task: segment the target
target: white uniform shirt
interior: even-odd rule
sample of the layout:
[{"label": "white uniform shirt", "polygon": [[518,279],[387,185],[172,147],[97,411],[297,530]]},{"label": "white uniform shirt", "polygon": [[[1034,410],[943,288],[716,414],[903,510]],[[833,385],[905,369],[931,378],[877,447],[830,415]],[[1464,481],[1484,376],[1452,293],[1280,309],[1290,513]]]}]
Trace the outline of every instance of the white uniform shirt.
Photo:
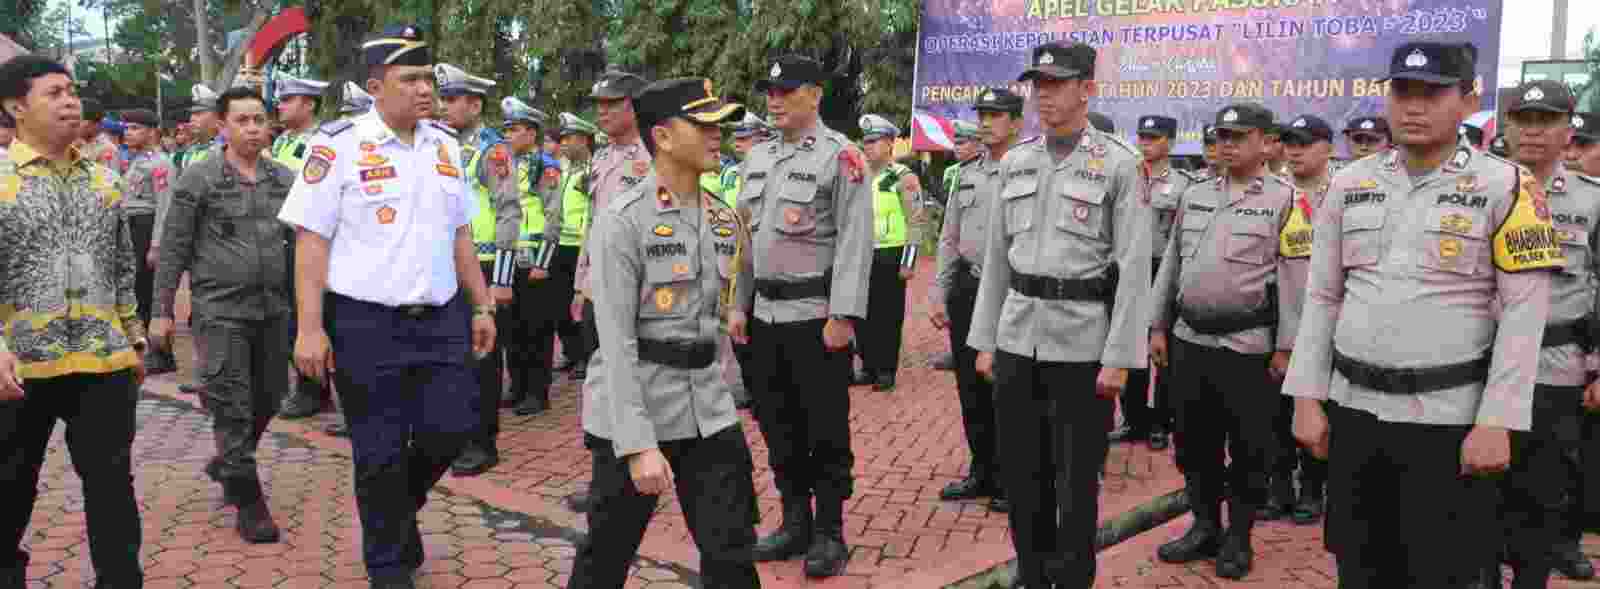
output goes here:
[{"label": "white uniform shirt", "polygon": [[352,118],[324,125],[311,140],[310,156],[278,216],[281,221],[316,233],[331,241],[327,286],[330,291],[355,299],[387,306],[418,304],[441,305],[453,299],[459,287],[454,262],[454,231],[469,224],[479,205],[464,181],[460,146],[454,135],[439,124],[429,121],[418,122],[412,147],[401,142],[374,110]]}]

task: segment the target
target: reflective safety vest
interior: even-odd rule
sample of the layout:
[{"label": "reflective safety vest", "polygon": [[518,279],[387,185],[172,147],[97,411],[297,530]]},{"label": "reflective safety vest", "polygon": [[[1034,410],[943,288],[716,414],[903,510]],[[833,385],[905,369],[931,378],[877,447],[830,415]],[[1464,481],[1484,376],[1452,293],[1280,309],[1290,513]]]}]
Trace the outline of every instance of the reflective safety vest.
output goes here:
[{"label": "reflective safety vest", "polygon": [[485,156],[504,140],[490,129],[480,128],[475,137],[466,138],[472,142],[462,141],[463,157],[466,161],[465,172],[469,188],[475,192],[479,201],[478,213],[471,221],[472,234],[478,258],[481,262],[491,262],[495,260],[496,249],[496,213],[493,201],[493,190],[479,181],[478,170]]},{"label": "reflective safety vest", "polygon": [[722,183],[724,187],[724,200],[730,207],[736,207],[739,192],[742,186],[742,178],[739,172],[740,164],[734,164],[725,168],[722,174]]},{"label": "reflective safety vest", "polygon": [[705,172],[700,176],[699,181],[702,190],[711,194],[718,198],[723,198],[725,187],[718,172]]},{"label": "reflective safety vest", "polygon": [[591,199],[588,190],[588,176],[591,170],[587,161],[580,165],[574,162],[568,164],[572,168],[564,174],[561,182],[562,198],[562,224],[559,243],[563,246],[580,246],[583,241],[590,218]]},{"label": "reflective safety vest", "polygon": [[307,132],[299,133],[287,132],[279,137],[271,149],[271,155],[272,159],[282,164],[297,174],[301,173],[309,154],[307,140],[312,133],[316,132],[317,126],[313,125]]},{"label": "reflective safety vest", "polygon": [[[522,161],[518,168],[517,183],[523,218],[517,243],[517,262],[520,267],[532,266],[540,251],[546,223],[543,202],[538,191],[537,183],[542,176],[543,160],[536,152],[522,157]],[[536,169],[541,171],[535,175]]]},{"label": "reflective safety vest", "polygon": [[900,176],[912,172],[901,164],[890,164],[874,178],[874,234],[877,248],[900,247],[906,245],[908,233],[907,222],[899,189]]}]

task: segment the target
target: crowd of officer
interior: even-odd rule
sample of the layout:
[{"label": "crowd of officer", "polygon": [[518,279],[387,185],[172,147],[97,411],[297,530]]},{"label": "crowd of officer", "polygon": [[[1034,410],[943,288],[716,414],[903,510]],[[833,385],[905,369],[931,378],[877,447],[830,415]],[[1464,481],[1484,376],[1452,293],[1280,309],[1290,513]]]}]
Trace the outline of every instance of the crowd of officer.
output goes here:
[{"label": "crowd of officer", "polygon": [[[844,503],[854,494],[849,385],[895,388],[906,302],[924,232],[938,232],[929,320],[947,331],[971,466],[939,494],[946,501],[981,499],[1009,517],[1021,588],[1093,586],[1099,490],[1111,442],[1174,446],[1195,520],[1183,535],[1156,550],[1162,562],[1213,561],[1218,577],[1242,579],[1254,569],[1253,531],[1258,520],[1326,521],[1325,547],[1336,556],[1341,587],[1498,586],[1504,561],[1517,588],[1544,587],[1552,570],[1577,579],[1594,575],[1576,542],[1595,511],[1599,386],[1594,385],[1600,186],[1600,115],[1579,112],[1566,85],[1534,81],[1516,89],[1499,157],[1459,130],[1477,104],[1472,45],[1412,42],[1394,49],[1384,114],[1345,122],[1350,162],[1336,165],[1334,126],[1313,114],[1281,118],[1256,103],[1228,104],[1203,131],[1206,167],[1188,171],[1171,165],[1178,120],[1141,115],[1129,143],[1092,111],[1097,51],[1085,44],[1041,44],[1018,77],[1031,98],[997,87],[976,97],[977,122],[955,121],[959,163],[945,175],[942,225],[916,171],[894,161],[895,123],[868,113],[859,144],[819,120],[826,69],[808,56],[779,56],[754,88],[766,96],[769,120],[721,100],[704,77],[658,81],[612,69],[591,88],[599,120],[547,115],[512,95],[501,96],[498,129],[483,120],[496,82],[434,60],[417,27],[394,26],[361,44],[367,80],[342,86],[341,119],[316,121],[328,83],[284,78],[270,102],[253,89],[196,90],[192,146],[164,155],[154,112],[122,112],[115,142],[60,113],[81,110],[64,67],[32,56],[0,66],[0,117],[17,136],[0,155],[0,236],[30,235],[0,257],[1,284],[0,421],[8,480],[35,481],[53,420],[65,420],[89,501],[91,548],[101,587],[141,587],[129,460],[131,401],[146,372],[171,371],[177,290],[188,280],[201,397],[212,418],[217,452],[207,467],[246,542],[278,541],[254,453],[272,417],[303,418],[338,405],[352,448],[365,563],[373,587],[409,588],[424,557],[416,516],[442,475],[475,476],[497,466],[500,408],[534,416],[549,409],[557,340],[581,385],[583,441],[592,454],[592,485],[571,502],[590,519],[569,587],[620,588],[661,493],[676,488],[710,587],[759,587],[754,562],[802,557],[808,577],[839,576],[849,562]],[[752,407],[782,504],[782,525],[758,539],[752,459],[736,409]],[[56,198],[92,229],[69,236],[17,205]],[[12,550],[0,564],[0,589],[20,586],[27,553]],[[8,507],[5,532],[19,543],[33,500]],[[115,389],[115,403],[91,410],[80,390]],[[1030,106],[1044,134],[1019,137]],[[719,156],[729,126],[737,158]],[[114,434],[72,443],[85,427]],[[90,286],[38,293],[46,283]]]}]

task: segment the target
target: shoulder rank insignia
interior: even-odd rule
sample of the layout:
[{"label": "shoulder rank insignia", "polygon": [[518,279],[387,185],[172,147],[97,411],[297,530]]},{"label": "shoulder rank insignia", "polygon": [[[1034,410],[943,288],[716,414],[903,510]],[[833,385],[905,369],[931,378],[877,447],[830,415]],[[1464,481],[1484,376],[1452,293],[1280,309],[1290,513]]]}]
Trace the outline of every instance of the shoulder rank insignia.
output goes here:
[{"label": "shoulder rank insignia", "polygon": [[355,123],[348,119],[340,119],[323,124],[319,128],[320,132],[330,137],[336,136],[352,127]]}]

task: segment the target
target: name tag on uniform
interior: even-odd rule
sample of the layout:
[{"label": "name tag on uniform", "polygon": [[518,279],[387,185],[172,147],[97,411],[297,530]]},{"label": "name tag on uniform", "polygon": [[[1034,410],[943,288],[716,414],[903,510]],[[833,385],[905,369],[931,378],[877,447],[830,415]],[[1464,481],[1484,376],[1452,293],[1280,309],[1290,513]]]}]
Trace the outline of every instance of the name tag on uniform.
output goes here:
[{"label": "name tag on uniform", "polygon": [[382,180],[397,178],[397,171],[395,167],[391,166],[360,170],[359,177],[362,182],[368,182]]}]

